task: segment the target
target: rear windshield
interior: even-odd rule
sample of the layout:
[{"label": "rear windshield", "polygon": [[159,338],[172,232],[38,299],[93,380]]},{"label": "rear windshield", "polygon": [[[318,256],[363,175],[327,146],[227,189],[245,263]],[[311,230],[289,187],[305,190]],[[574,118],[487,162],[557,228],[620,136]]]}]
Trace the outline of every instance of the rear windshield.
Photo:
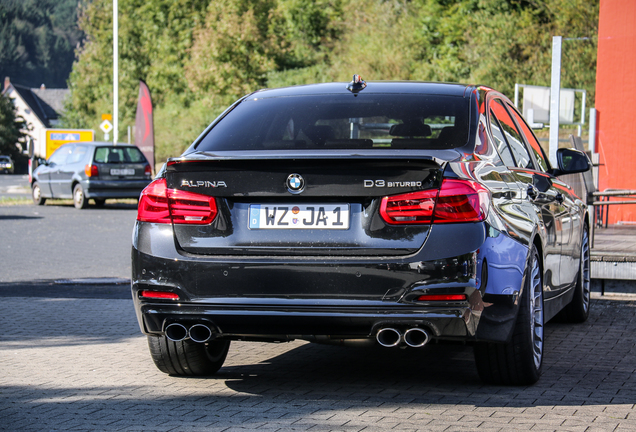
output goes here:
[{"label": "rear windshield", "polygon": [[413,149],[451,148],[464,145],[468,141],[469,99],[453,96],[397,94],[360,94],[356,97],[348,95],[298,96],[248,99],[239,104],[208,132],[195,148],[201,151],[314,149],[326,148],[331,149],[390,148]]},{"label": "rear windshield", "polygon": [[137,163],[146,162],[145,158],[139,149],[135,147],[123,147],[112,146],[108,147],[100,147],[96,148],[95,153],[94,161],[98,163]]}]

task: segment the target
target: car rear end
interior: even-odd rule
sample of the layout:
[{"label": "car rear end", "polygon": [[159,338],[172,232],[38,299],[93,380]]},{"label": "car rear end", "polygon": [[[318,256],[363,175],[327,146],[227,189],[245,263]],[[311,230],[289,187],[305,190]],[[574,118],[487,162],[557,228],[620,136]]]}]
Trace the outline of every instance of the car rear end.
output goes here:
[{"label": "car rear end", "polygon": [[150,165],[139,149],[134,146],[121,144],[117,145],[98,144],[92,150],[94,154],[84,169],[85,178],[81,181],[87,198],[101,199],[120,198],[138,198],[142,190],[150,183],[152,173]]},{"label": "car rear end", "polygon": [[[470,146],[471,95],[462,88],[451,88],[451,94],[439,94],[438,87],[424,89],[433,93],[389,95],[389,88],[377,85],[378,93],[354,94],[311,86],[302,97],[274,91],[252,94],[221,119],[182,157],[169,161],[164,174],[143,190],[133,237],[133,263],[132,292],[142,332],[176,341],[187,339],[203,342],[213,339],[280,341],[299,339],[328,343],[362,342],[421,347],[434,338],[462,340],[474,339],[483,304],[480,290],[478,252],[486,238],[490,196],[481,185],[452,171],[450,163],[461,159],[460,147]],[[441,131],[453,129],[454,137]]]}]

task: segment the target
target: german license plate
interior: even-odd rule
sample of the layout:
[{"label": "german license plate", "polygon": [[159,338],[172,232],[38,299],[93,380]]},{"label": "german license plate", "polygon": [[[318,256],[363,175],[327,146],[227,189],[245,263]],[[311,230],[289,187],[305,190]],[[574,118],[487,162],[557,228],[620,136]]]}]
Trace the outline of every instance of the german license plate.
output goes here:
[{"label": "german license plate", "polygon": [[350,222],[350,213],[349,204],[308,204],[300,205],[278,204],[262,204],[258,205],[250,205],[249,229],[348,229]]},{"label": "german license plate", "polygon": [[110,175],[133,175],[135,174],[135,170],[133,169],[110,169]]}]

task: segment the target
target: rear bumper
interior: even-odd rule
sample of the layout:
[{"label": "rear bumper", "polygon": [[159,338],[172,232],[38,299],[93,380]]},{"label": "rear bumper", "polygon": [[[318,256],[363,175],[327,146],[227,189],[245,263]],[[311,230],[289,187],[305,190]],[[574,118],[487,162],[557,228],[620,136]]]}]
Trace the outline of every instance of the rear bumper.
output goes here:
[{"label": "rear bumper", "polygon": [[[439,242],[439,248],[427,247],[409,257],[371,257],[354,259],[343,257],[263,257],[191,255],[177,249],[171,227],[167,225],[137,223],[133,237],[132,264],[132,294],[140,327],[143,333],[150,335],[163,335],[167,325],[176,322],[186,324],[204,323],[218,332],[217,336],[233,339],[271,340],[314,339],[321,337],[348,339],[374,338],[379,329],[387,326],[404,329],[415,326],[427,329],[433,338],[467,341],[476,340],[502,342],[509,340],[517,316],[521,279],[510,276],[510,268],[523,269],[523,263],[512,263],[506,267],[504,277],[498,276],[502,265],[482,267],[490,248],[487,236],[467,236],[461,245],[448,245],[444,229],[433,231],[426,243]],[[422,302],[417,300],[421,294],[465,294],[465,300],[456,302]],[[140,297],[140,290],[169,291],[178,294],[179,300],[148,300]],[[484,277],[489,281],[487,287],[480,283]],[[487,258],[496,262],[496,256],[492,255]],[[510,291],[511,282],[518,289]],[[500,234],[496,241],[505,241]],[[510,259],[510,246],[506,255]]]},{"label": "rear bumper", "polygon": [[90,180],[82,181],[82,186],[85,192],[86,198],[100,198],[104,199],[111,198],[139,198],[142,190],[152,181],[148,179],[138,180]]}]

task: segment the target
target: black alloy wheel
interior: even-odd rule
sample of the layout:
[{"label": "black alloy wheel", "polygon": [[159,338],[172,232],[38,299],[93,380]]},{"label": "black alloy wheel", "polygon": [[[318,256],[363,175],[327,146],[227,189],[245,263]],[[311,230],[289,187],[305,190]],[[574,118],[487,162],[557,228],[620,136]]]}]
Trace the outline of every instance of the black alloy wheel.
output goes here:
[{"label": "black alloy wheel", "polygon": [[590,311],[591,297],[590,259],[590,250],[588,229],[586,225],[584,230],[581,242],[581,246],[580,267],[572,301],[555,317],[557,321],[572,323],[580,323],[584,322],[588,319]]}]

